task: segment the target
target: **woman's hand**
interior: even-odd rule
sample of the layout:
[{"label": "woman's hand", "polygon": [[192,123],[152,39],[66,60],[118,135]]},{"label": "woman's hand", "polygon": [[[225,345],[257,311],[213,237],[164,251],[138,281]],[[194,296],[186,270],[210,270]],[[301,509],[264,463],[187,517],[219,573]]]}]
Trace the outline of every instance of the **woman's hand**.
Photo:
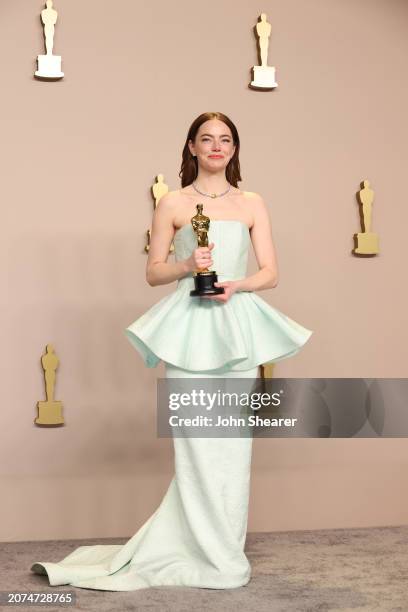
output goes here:
[{"label": "woman's hand", "polygon": [[202,270],[206,268],[210,268],[213,263],[211,256],[211,251],[214,247],[214,243],[212,241],[208,246],[204,247],[199,247],[194,250],[190,256],[186,261],[189,270],[191,271]]},{"label": "woman's hand", "polygon": [[225,291],[224,293],[216,295],[206,295],[199,297],[205,299],[210,299],[221,302],[227,302],[231,296],[239,289],[239,281],[225,281],[221,282],[215,282],[214,285],[216,287],[224,287]]}]

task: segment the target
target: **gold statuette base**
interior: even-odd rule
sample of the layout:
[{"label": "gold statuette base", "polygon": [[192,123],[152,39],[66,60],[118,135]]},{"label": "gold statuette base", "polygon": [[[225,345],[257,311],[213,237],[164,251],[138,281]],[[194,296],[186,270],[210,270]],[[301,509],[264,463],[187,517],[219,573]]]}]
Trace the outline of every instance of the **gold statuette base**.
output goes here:
[{"label": "gold statuette base", "polygon": [[42,425],[57,425],[64,424],[64,419],[62,415],[62,401],[53,401],[49,402],[45,401],[40,401],[37,403],[38,411],[38,417],[34,421],[35,424]]},{"label": "gold statuette base", "polygon": [[379,253],[379,242],[377,233],[365,232],[367,233],[358,233],[354,235],[355,247],[353,250],[353,253],[367,255],[374,255]]},{"label": "gold statuette base", "polygon": [[275,80],[275,68],[270,66],[253,66],[253,79],[250,84],[252,87],[260,89],[271,89],[277,87],[278,84]]},{"label": "gold statuette base", "polygon": [[61,56],[51,55],[38,55],[37,58],[38,66],[38,70],[34,73],[37,77],[54,79],[61,78],[65,75],[61,70]]}]

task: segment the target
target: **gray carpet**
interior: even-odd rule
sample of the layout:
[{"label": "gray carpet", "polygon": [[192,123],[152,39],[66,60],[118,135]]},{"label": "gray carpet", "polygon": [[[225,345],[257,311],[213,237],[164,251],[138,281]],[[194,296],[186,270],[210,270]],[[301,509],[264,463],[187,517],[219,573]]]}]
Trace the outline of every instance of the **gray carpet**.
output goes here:
[{"label": "gray carpet", "polygon": [[[252,567],[252,579],[247,586],[231,590],[220,590],[179,587],[159,587],[129,592],[110,592],[64,586],[50,587],[46,576],[39,576],[29,571],[33,561],[59,561],[76,547],[88,544],[123,544],[128,538],[58,541],[2,543],[0,555],[0,577],[1,591],[75,592],[77,604],[66,608],[76,611],[97,612],[125,611],[190,612],[212,611],[301,612],[351,611],[380,612],[408,612],[408,526],[263,533],[251,533],[247,535],[246,552]],[[49,605],[40,609],[61,611],[62,606]],[[19,610],[40,610],[37,606],[18,606]],[[1,610],[10,610],[12,606],[2,606]]]}]

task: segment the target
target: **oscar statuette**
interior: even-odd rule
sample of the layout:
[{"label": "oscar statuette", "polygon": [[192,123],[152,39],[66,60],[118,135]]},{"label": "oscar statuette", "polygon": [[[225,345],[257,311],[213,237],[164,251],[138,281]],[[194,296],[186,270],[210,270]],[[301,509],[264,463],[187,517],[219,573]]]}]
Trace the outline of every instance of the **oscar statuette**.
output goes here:
[{"label": "oscar statuette", "polygon": [[44,36],[45,40],[46,54],[37,56],[38,69],[36,70],[34,74],[38,79],[49,80],[57,80],[65,76],[61,69],[61,56],[53,55],[53,51],[55,27],[57,21],[58,15],[57,11],[53,7],[53,0],[46,0],[46,8],[41,11],[41,19],[44,26]]},{"label": "oscar statuette", "polygon": [[267,21],[267,17],[265,13],[262,13],[260,20],[256,25],[255,29],[258,37],[259,47],[259,53],[261,61],[261,65],[253,66],[253,79],[250,83],[249,87],[253,89],[264,90],[270,90],[276,88],[278,84],[275,79],[275,67],[268,65],[267,61],[268,55],[269,39],[271,32],[271,24]]},{"label": "oscar statuette", "polygon": [[[195,289],[190,292],[190,296],[199,296],[223,294],[225,291],[223,287],[215,287],[214,284],[218,279],[216,272],[203,268],[195,271],[193,275],[195,285]],[[203,204],[196,204],[197,213],[191,220],[192,225],[198,241],[198,247],[208,246],[208,232],[210,224],[210,218],[202,214]]]},{"label": "oscar statuette", "polygon": [[379,254],[379,235],[371,231],[372,205],[374,198],[374,192],[370,187],[370,183],[367,179],[361,182],[362,187],[357,194],[357,197],[360,207],[361,227],[362,231],[354,235],[354,245],[353,254],[360,256],[374,256]]},{"label": "oscar statuette", "polygon": [[57,426],[64,425],[64,419],[62,415],[62,402],[54,399],[56,372],[59,364],[59,360],[51,344],[46,344],[46,353],[42,355],[41,362],[45,377],[46,397],[46,401],[41,401],[37,402],[38,412],[38,416],[34,421],[35,424],[43,426]]}]

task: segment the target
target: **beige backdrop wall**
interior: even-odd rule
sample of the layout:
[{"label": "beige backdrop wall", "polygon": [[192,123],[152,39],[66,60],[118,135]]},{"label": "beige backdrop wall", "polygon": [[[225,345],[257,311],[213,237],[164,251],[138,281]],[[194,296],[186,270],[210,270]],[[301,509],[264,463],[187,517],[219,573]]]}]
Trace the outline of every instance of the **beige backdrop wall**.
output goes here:
[{"label": "beige backdrop wall", "polygon": [[[242,189],[260,192],[269,205],[280,270],[279,287],[259,293],[265,300],[315,332],[301,354],[278,364],[275,375],[299,377],[407,377],[406,200],[404,179],[407,156],[407,109],[408,5],[404,0],[286,0],[247,2],[242,0],[122,2],[61,0],[54,4],[59,13],[54,52],[62,55],[65,78],[59,82],[37,82],[33,77],[36,55],[43,52],[40,1],[15,0],[1,5],[0,46],[3,84],[1,102],[2,234],[0,264],[3,270],[2,317],[1,540],[131,536],[159,504],[173,474],[172,441],[155,437],[156,378],[164,375],[164,368],[147,369],[124,335],[123,329],[176,286],[150,287],[145,283],[144,237],[153,213],[149,190],[156,174],[162,172],[171,189],[178,188],[181,151],[190,122],[204,110],[220,110],[236,121],[242,140]],[[405,524],[408,519],[408,494],[405,486],[408,455],[406,439],[257,439],[254,448],[249,529],[253,531],[330,528]],[[45,396],[40,356],[51,341],[61,361],[57,381],[57,398],[63,401],[66,427],[52,430],[35,427],[36,402]],[[381,256],[369,260],[351,257],[352,235],[359,230],[355,192],[367,177],[375,190],[373,229],[380,234]],[[257,60],[253,27],[261,11],[266,12],[273,27],[269,59],[277,69],[278,90],[269,93],[249,91],[250,68]],[[252,253],[249,273],[256,269]]]}]

